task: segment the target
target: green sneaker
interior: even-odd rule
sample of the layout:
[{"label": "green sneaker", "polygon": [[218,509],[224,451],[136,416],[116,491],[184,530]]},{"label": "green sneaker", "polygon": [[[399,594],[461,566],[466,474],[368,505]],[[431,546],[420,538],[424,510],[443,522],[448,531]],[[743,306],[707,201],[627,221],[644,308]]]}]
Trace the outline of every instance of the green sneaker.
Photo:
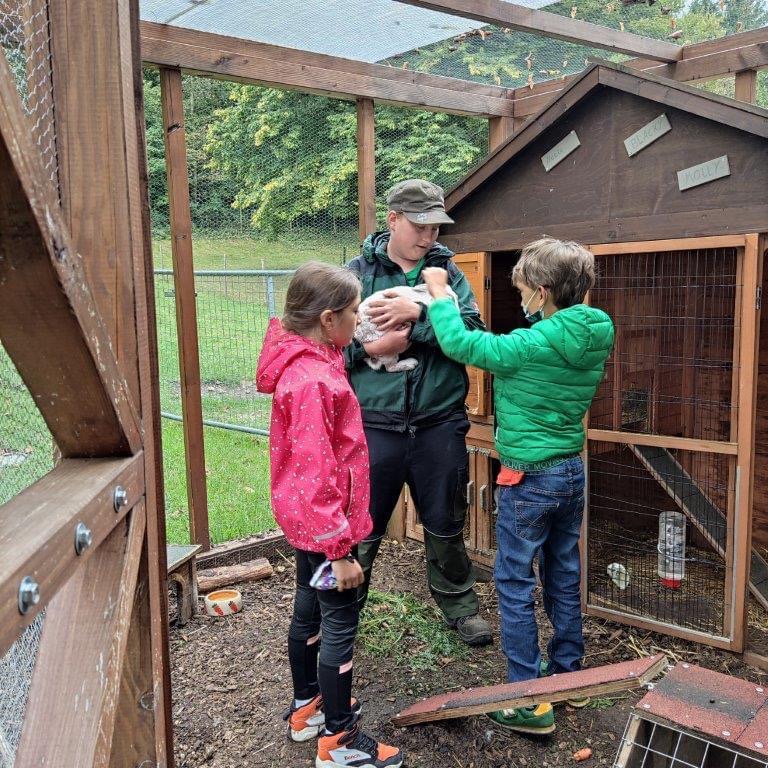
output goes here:
[{"label": "green sneaker", "polygon": [[552,705],[548,703],[542,703],[535,707],[522,707],[495,711],[488,714],[489,718],[506,729],[530,735],[546,735],[555,731],[554,713]]},{"label": "green sneaker", "polygon": [[[588,706],[591,701],[590,697],[576,697],[565,700],[566,703],[573,708],[579,709]],[[550,675],[550,669],[548,660],[545,659],[541,659],[539,667],[539,677],[546,677]]]}]

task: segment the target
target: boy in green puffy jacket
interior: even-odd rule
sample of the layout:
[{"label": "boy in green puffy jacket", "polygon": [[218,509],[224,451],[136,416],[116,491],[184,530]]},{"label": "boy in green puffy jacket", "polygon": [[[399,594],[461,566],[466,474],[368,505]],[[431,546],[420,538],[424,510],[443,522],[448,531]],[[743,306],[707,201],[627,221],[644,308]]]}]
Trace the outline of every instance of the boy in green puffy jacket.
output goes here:
[{"label": "boy in green puffy jacket", "polygon": [[[601,380],[614,337],[613,323],[607,314],[582,302],[595,281],[594,255],[577,243],[543,238],[526,246],[513,270],[512,283],[520,293],[523,310],[532,327],[497,335],[480,330],[467,330],[445,290],[446,272],[436,268],[424,269],[423,276],[435,300],[429,309],[429,317],[442,350],[452,359],[493,372],[496,425],[495,441],[502,467],[496,483],[499,487],[495,576],[501,616],[502,645],[508,660],[509,683],[535,678],[545,669],[547,674],[580,670],[584,650],[580,597],[580,565],[578,544],[584,503],[584,471],[580,455],[585,439],[583,420]],[[555,727],[551,703],[536,707],[501,710],[490,715],[497,723],[517,731],[536,734],[552,733]],[[548,645],[549,662],[542,662],[534,610],[535,577],[532,563],[538,551],[545,609],[555,631]]]}]

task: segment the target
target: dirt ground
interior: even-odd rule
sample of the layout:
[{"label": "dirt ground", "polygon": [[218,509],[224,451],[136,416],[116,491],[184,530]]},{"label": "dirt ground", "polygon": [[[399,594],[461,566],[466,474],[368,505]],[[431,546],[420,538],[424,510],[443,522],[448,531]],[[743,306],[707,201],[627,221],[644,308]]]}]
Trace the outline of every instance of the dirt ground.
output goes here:
[{"label": "dirt ground", "polygon": [[[245,603],[243,613],[226,619],[212,619],[201,613],[184,627],[171,629],[171,646],[176,765],[186,768],[201,766],[208,768],[301,768],[314,766],[314,743],[296,744],[287,741],[281,716],[292,696],[285,641],[292,608],[294,574],[292,562],[276,555],[274,576],[269,580],[239,586]],[[589,745],[594,755],[584,766],[612,766],[630,711],[643,692],[637,691],[595,701],[591,707],[577,711],[564,705],[556,708],[557,731],[545,739],[533,739],[506,732],[482,716],[402,729],[391,726],[389,717],[419,699],[445,691],[504,682],[506,666],[499,645],[495,591],[492,582],[478,584],[483,614],[494,625],[494,645],[472,650],[463,659],[442,658],[435,671],[412,671],[400,660],[356,650],[353,693],[364,703],[363,727],[380,739],[404,748],[407,768],[488,768],[574,765],[572,752]],[[672,661],[683,660],[766,685],[768,675],[745,665],[734,655],[587,617],[585,624],[587,654],[584,666],[598,666],[664,650]],[[373,588],[383,591],[412,592],[420,600],[431,602],[425,583],[422,546],[412,542],[404,546],[386,541],[376,565]],[[542,648],[548,638],[548,623],[541,613]],[[405,656],[420,649],[404,647]],[[406,635],[402,644],[418,642]]]}]

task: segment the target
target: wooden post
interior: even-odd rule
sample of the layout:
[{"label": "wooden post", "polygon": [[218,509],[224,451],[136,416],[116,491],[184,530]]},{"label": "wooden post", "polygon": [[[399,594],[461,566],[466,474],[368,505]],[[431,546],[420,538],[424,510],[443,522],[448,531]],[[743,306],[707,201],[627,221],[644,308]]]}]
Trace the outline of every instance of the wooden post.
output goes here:
[{"label": "wooden post", "polygon": [[757,70],[751,69],[735,73],[735,99],[751,103],[756,103],[757,87]]},{"label": "wooden post", "polygon": [[366,236],[376,230],[376,200],[375,177],[375,131],[374,102],[370,99],[358,98],[357,103],[357,153],[358,175],[359,229],[360,241],[364,240]]},{"label": "wooden post", "polygon": [[492,152],[504,143],[512,134],[516,128],[514,119],[509,117],[494,117],[489,119],[489,151]]},{"label": "wooden post", "polygon": [[756,398],[757,386],[757,364],[760,312],[757,301],[757,288],[762,285],[762,254],[759,235],[747,235],[744,252],[742,276],[743,286],[739,321],[741,326],[740,343],[740,369],[738,395],[738,452],[737,456],[735,524],[733,538],[735,568],[734,572],[733,637],[733,651],[743,651],[748,608],[747,601],[751,561],[752,513]]},{"label": "wooden post", "polygon": [[191,222],[181,72],[177,69],[160,68],[160,77],[169,200],[175,294],[181,395],[191,542],[202,545],[204,551],[210,549],[210,536],[208,518],[202,415],[201,391],[191,233]]},{"label": "wooden post", "polygon": [[405,485],[402,490],[388,525],[386,533],[387,537],[402,543],[407,539],[406,532],[408,495],[407,488]]}]

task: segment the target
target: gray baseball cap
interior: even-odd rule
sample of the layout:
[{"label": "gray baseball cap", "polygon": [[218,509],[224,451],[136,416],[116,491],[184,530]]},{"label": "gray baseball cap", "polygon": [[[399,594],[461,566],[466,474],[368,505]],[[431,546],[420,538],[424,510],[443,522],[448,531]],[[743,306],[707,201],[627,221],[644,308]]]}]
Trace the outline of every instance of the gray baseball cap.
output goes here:
[{"label": "gray baseball cap", "polygon": [[386,193],[386,200],[389,210],[402,213],[413,223],[423,225],[455,223],[445,212],[444,193],[442,188],[428,181],[420,179],[408,179],[395,185]]}]

